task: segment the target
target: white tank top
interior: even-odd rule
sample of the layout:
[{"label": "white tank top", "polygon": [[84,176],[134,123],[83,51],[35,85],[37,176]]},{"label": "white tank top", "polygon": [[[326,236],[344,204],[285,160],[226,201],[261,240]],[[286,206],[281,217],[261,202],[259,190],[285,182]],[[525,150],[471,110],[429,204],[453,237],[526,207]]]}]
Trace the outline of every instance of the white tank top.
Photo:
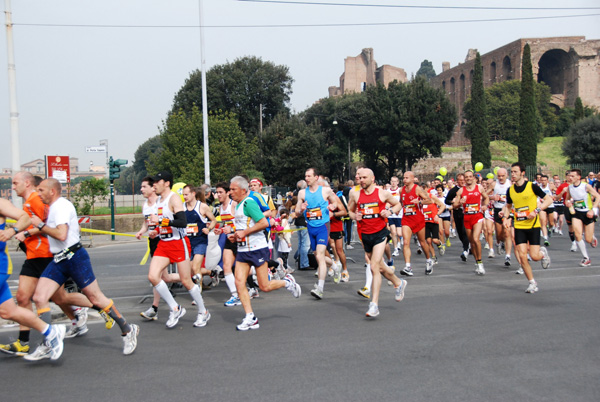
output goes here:
[{"label": "white tank top", "polygon": [[573,206],[576,211],[585,212],[589,211],[589,207],[587,203],[588,199],[588,194],[586,190],[586,182],[581,181],[579,186],[575,186],[571,184],[569,186],[569,192],[573,200]]},{"label": "white tank top", "polygon": [[[393,189],[388,190],[394,198],[396,198],[397,201],[400,202],[400,194],[401,188],[399,187],[395,190],[391,190]],[[393,214],[393,213],[389,216],[392,218],[401,218],[402,216],[401,214],[402,208],[399,213],[400,214]]]},{"label": "white tank top", "polygon": [[156,226],[150,224],[150,216],[153,215],[157,215],[157,204],[156,202],[151,206],[148,205],[148,201],[146,200],[142,208],[142,212],[147,224],[148,228],[149,231],[153,230],[157,227]]},{"label": "white tank top", "polygon": [[[185,235],[185,228],[179,228],[170,226],[164,227],[159,227],[159,232],[161,240],[165,241],[169,241],[182,239]],[[159,197],[156,203],[157,213],[159,222],[164,218],[172,220],[174,219],[174,215],[169,206],[169,199],[176,193],[170,192],[169,196],[163,202],[162,197]]]},{"label": "white tank top", "polygon": [[[246,252],[258,250],[262,248],[267,248],[268,244],[265,236],[264,231],[258,231],[247,236],[237,243],[237,252]],[[249,197],[247,197],[236,206],[235,215],[235,228],[237,232],[252,227],[257,223],[254,220],[247,216],[243,212],[245,203],[249,200],[256,202]]]},{"label": "white tank top", "polygon": [[508,180],[506,180],[504,184],[499,184],[501,183],[497,180],[494,188],[493,195],[500,195],[500,200],[498,201],[494,201],[494,208],[500,209],[504,208],[504,207],[506,203],[506,195],[512,183]]}]

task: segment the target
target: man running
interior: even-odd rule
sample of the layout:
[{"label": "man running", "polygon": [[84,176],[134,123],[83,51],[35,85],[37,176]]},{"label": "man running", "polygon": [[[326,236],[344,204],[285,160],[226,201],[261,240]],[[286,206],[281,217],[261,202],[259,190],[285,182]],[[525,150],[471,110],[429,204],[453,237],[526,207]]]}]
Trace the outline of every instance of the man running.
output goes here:
[{"label": "man running", "polygon": [[453,206],[453,202],[456,197],[457,192],[463,187],[465,186],[465,175],[461,173],[456,176],[456,185],[449,190],[445,200],[445,204],[453,207],[453,217],[455,229],[455,235],[457,233],[463,247],[463,251],[460,256],[463,262],[466,262],[469,252],[470,242],[465,230],[464,223],[464,214],[462,208]]},{"label": "man running", "polygon": [[378,302],[381,285],[381,274],[394,284],[395,290],[395,298],[397,302],[403,300],[407,282],[395,276],[391,268],[383,262],[383,256],[389,233],[386,227],[386,219],[391,214],[385,207],[387,203],[391,205],[394,213],[398,213],[402,205],[388,191],[379,189],[375,184],[374,175],[371,169],[360,169],[360,192],[351,192],[348,208],[351,218],[361,222],[362,241],[365,250],[369,258],[373,279],[371,293],[371,301],[366,316],[375,317],[379,315]]},{"label": "man running", "polygon": [[[59,181],[49,177],[41,183],[38,189],[42,201],[50,207],[46,222],[34,214],[31,218],[31,222],[40,232],[48,237],[50,249],[54,256],[40,278],[34,296],[34,300],[38,313],[42,319],[49,322],[51,318],[49,301],[52,295],[71,277],[91,303],[112,318],[121,329],[123,342],[123,355],[131,355],[136,350],[139,327],[134,324],[128,324],[125,319],[117,309],[112,300],[107,298],[102,292],[94,275],[89,256],[87,252],[80,242],[80,229],[75,208],[71,202],[61,196],[63,190]],[[42,344],[31,354],[24,357],[29,360],[39,360],[47,357],[49,352],[47,345]]]},{"label": "man running", "polygon": [[[388,219],[392,240],[393,249],[392,256],[399,256],[400,248],[403,244],[399,241],[402,239],[402,219],[401,211],[397,214],[392,212]],[[394,198],[398,201],[400,201],[400,195],[399,178],[396,176],[392,176],[390,180],[390,187],[389,191]]]},{"label": "man running", "polygon": [[491,198],[494,208],[494,219],[495,225],[497,250],[500,251],[501,247],[503,246],[506,252],[504,265],[508,267],[511,265],[511,257],[512,245],[511,230],[506,230],[502,224],[504,216],[503,214],[503,210],[506,203],[506,195],[511,185],[511,181],[507,179],[508,173],[505,168],[499,168],[497,171],[497,180],[494,186],[491,194]]},{"label": "man running", "polygon": [[[510,230],[513,223],[509,213],[514,207],[514,230],[515,252],[529,283],[526,293],[534,293],[538,291],[537,283],[534,278],[527,256],[528,252],[533,261],[541,261],[542,268],[546,269],[550,266],[551,260],[545,247],[540,247],[540,225],[539,212],[552,204],[553,199],[542,191],[537,185],[525,180],[525,165],[520,162],[511,164],[511,180],[513,184],[507,194],[503,215],[503,223],[506,230]],[[543,199],[541,207],[538,207],[538,197]]]}]

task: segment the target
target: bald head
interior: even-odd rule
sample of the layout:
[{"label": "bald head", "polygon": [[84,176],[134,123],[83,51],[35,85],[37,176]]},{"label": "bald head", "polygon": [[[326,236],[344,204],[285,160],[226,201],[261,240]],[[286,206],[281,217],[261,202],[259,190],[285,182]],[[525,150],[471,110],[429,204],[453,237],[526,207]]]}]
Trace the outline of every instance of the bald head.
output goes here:
[{"label": "bald head", "polygon": [[12,180],[12,188],[16,193],[19,197],[28,198],[29,196],[35,189],[34,177],[31,173],[24,171],[18,171],[14,176]]},{"label": "bald head", "polygon": [[499,168],[496,173],[498,180],[501,184],[504,184],[507,179],[508,175],[508,173],[506,169],[504,168]]},{"label": "bald head", "polygon": [[359,181],[361,188],[366,189],[373,185],[374,183],[374,174],[372,170],[368,168],[363,168],[358,171]]},{"label": "bald head", "polygon": [[414,180],[415,176],[413,172],[412,171],[408,171],[404,173],[403,178],[403,183],[405,186],[409,186],[413,184],[414,184]]}]

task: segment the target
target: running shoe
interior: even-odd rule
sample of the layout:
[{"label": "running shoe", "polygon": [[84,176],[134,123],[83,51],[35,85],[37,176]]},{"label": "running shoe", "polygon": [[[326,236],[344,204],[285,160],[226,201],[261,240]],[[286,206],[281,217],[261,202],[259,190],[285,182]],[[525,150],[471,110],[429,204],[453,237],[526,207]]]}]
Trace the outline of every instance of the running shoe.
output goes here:
[{"label": "running shoe", "polygon": [[488,253],[488,258],[493,258],[495,257],[495,253],[493,249],[490,249]]},{"label": "running shoe", "polygon": [[287,274],[285,277],[286,285],[286,289],[292,293],[292,294],[295,298],[299,298],[301,294],[301,289],[300,285],[296,282],[295,278],[290,274]]},{"label": "running shoe", "polygon": [[45,359],[57,360],[62,354],[64,346],[63,342],[66,331],[65,325],[52,325],[50,335],[45,340],[34,352],[23,356],[24,359],[30,361],[35,361]]},{"label": "running shoe", "polygon": [[433,259],[433,263],[434,265],[438,265],[438,260],[437,256],[434,256]]},{"label": "running shoe", "polygon": [[251,299],[258,298],[260,297],[258,290],[259,289],[254,288],[250,288],[248,291]]},{"label": "running shoe", "polygon": [[505,258],[504,265],[508,267],[509,266],[511,265],[511,259],[510,255],[506,255]]},{"label": "running shoe", "polygon": [[348,249],[354,249],[354,248],[351,244],[347,244],[346,247]]},{"label": "running shoe", "polygon": [[444,255],[446,250],[446,246],[445,246],[442,244],[441,243],[438,247],[440,255],[442,256]]},{"label": "running shoe", "polygon": [[525,292],[528,293],[532,293],[532,294],[538,291],[537,283],[534,281],[532,282],[530,282],[528,287]]},{"label": "running shoe", "polygon": [[0,345],[0,352],[3,352],[7,354],[18,356],[23,356],[29,353],[30,347],[28,344],[22,344],[20,340],[18,340],[10,344],[4,344]]},{"label": "running shoe", "polygon": [[195,327],[203,327],[207,325],[207,323],[211,317],[211,316],[208,310],[207,310],[203,313],[198,312],[197,318],[193,325]]},{"label": "running shoe", "polygon": [[342,265],[341,262],[337,261],[339,262],[334,263],[333,266],[334,273],[333,278],[334,283],[339,283],[341,278]]},{"label": "running shoe", "polygon": [[85,323],[81,326],[76,324],[71,325],[69,329],[66,332],[64,337],[68,339],[85,335],[88,331],[88,327]]},{"label": "running shoe", "polygon": [[200,274],[196,274],[192,276],[192,281],[196,284],[201,284],[202,282],[202,276]]},{"label": "running shoe", "polygon": [[468,251],[463,251],[460,256],[461,260],[464,262],[466,262],[467,261]]},{"label": "running shoe", "polygon": [[366,316],[369,317],[373,318],[378,316],[379,315],[379,311],[378,307],[375,303],[371,302],[370,302],[368,311],[366,312]]},{"label": "running shoe", "polygon": [[238,306],[242,304],[238,296],[234,296],[232,295],[229,300],[227,300],[224,304],[224,306],[229,307],[231,307]]},{"label": "running shoe", "polygon": [[596,248],[598,244],[598,241],[596,237],[594,235],[592,242],[591,241],[591,246],[592,248]]},{"label": "running shoe", "polygon": [[549,247],[550,245],[550,244],[547,238],[544,238],[544,246]]},{"label": "running shoe", "polygon": [[447,238],[446,241],[446,247],[451,247],[451,243],[450,238]]},{"label": "running shoe", "polygon": [[433,267],[433,261],[431,260],[427,260],[426,263],[425,273],[426,275],[430,275],[432,273]]},{"label": "running shoe", "polygon": [[420,254],[418,255],[422,254],[423,251],[421,246],[419,243],[417,250],[417,254]]},{"label": "running shoe", "polygon": [[283,280],[286,276],[286,272],[282,258],[279,258],[277,259],[278,265],[276,268],[276,272],[278,276],[278,279]]},{"label": "running shoe", "polygon": [[211,281],[211,285],[210,283],[211,288],[214,288],[218,286],[220,282],[220,279],[217,270],[213,270],[210,275]]},{"label": "running shoe", "polygon": [[147,309],[147,310],[140,313],[141,317],[142,317],[148,320],[157,320],[158,316],[158,312],[154,310],[154,309],[151,305],[151,307]]},{"label": "running shoe", "polygon": [[323,298],[323,291],[321,290],[316,286],[311,291],[311,295],[317,299],[320,300]]},{"label": "running shoe", "polygon": [[411,276],[415,275],[414,274],[411,267],[406,266],[401,272],[400,270],[401,275]]},{"label": "running shoe", "polygon": [[393,257],[399,256],[399,249],[398,248],[394,249],[394,250],[392,254]]},{"label": "running shoe", "polygon": [[400,285],[396,288],[395,289],[395,300],[399,302],[403,300],[404,296],[404,293],[407,285],[407,281],[403,279],[401,279],[401,281]]},{"label": "running shoe", "polygon": [[81,326],[85,325],[87,323],[88,317],[88,310],[90,310],[86,307],[84,308],[80,307],[79,307],[73,311],[74,314],[77,319],[77,324],[75,325]]},{"label": "running shoe", "polygon": [[349,275],[348,271],[343,271],[341,275],[341,282],[349,282]]},{"label": "running shoe", "polygon": [[107,329],[111,329],[115,324],[115,322],[113,318],[109,316],[107,312],[103,310],[101,310],[100,309],[99,314],[105,321],[105,328]]},{"label": "running shoe", "polygon": [[576,252],[577,250],[577,245],[575,241],[573,241],[570,249],[571,252]]},{"label": "running shoe", "polygon": [[563,233],[561,229],[559,229],[558,232],[559,235],[562,236],[563,236]]},{"label": "running shoe", "polygon": [[366,288],[368,287],[363,287],[363,288],[358,290],[357,293],[361,296],[367,299],[370,299],[370,289]]},{"label": "running shoe", "polygon": [[581,262],[580,261],[580,266],[585,267],[590,266],[591,264],[591,260],[588,258],[583,258]]},{"label": "running shoe", "polygon": [[333,266],[335,266],[335,261],[334,263],[328,270],[328,276],[333,277],[335,273],[334,270]]},{"label": "running shoe", "polygon": [[172,328],[176,326],[180,318],[184,316],[186,313],[186,309],[180,305],[179,304],[175,310],[171,310],[168,321],[167,320],[166,325],[168,328]]},{"label": "running shoe", "polygon": [[516,273],[514,274],[523,275],[524,273],[524,271],[522,267],[520,266],[518,270],[514,272]]},{"label": "running shoe", "polygon": [[124,345],[123,350],[123,355],[128,355],[132,354],[135,350],[137,346],[137,337],[139,333],[139,326],[135,324],[130,324],[131,330],[126,334],[122,337]]},{"label": "running shoe", "polygon": [[489,244],[486,243],[484,247],[484,249],[489,249],[489,247],[490,249]]},{"label": "running shoe", "polygon": [[546,269],[550,267],[551,261],[549,254],[546,248],[544,247],[540,247],[540,251],[542,255],[542,257],[541,264],[543,269]]},{"label": "running shoe", "polygon": [[476,264],[476,267],[475,273],[479,275],[485,275],[485,271],[484,267],[482,263]]},{"label": "running shoe", "polygon": [[254,316],[250,318],[246,317],[244,318],[241,324],[237,325],[237,330],[242,331],[246,331],[252,329],[258,329],[260,326],[258,320],[255,316]]}]

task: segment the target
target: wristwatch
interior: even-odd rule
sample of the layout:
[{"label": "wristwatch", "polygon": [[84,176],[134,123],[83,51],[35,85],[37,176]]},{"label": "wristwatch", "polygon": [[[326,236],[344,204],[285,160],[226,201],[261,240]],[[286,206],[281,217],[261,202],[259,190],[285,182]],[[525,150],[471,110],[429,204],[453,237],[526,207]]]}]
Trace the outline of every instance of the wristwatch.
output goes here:
[{"label": "wristwatch", "polygon": [[13,226],[12,228],[15,232],[15,234],[18,234],[19,232],[19,228],[18,230],[16,226]]},{"label": "wristwatch", "polygon": [[43,222],[41,222],[41,223],[37,225],[38,230],[40,230],[41,231],[46,224]]},{"label": "wristwatch", "polygon": [[539,207],[535,209],[535,211],[538,215],[541,211],[541,210]]}]

